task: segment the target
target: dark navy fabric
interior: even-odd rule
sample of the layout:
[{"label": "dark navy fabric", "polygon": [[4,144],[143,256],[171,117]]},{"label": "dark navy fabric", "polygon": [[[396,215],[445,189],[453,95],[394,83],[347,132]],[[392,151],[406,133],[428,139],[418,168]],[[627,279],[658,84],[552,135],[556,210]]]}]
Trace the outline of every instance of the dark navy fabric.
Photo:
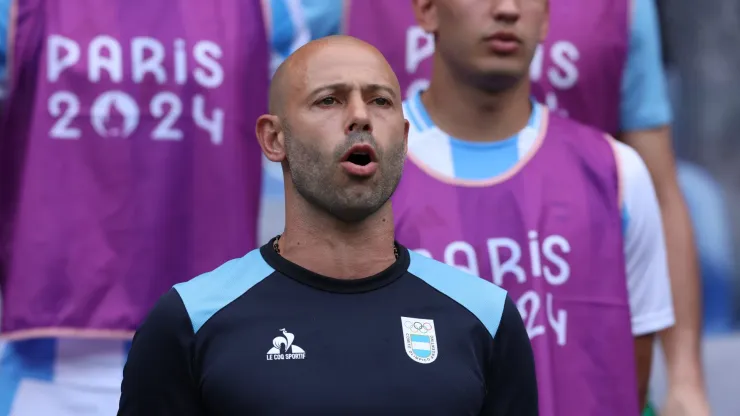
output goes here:
[{"label": "dark navy fabric", "polygon": [[503,289],[454,268],[399,247],[400,258],[389,268],[375,276],[356,280],[341,280],[320,276],[284,259],[268,245],[174,288],[162,298],[136,334],[125,369],[119,415],[199,415],[510,415],[525,416],[537,414],[537,393],[532,350],[519,313]]}]

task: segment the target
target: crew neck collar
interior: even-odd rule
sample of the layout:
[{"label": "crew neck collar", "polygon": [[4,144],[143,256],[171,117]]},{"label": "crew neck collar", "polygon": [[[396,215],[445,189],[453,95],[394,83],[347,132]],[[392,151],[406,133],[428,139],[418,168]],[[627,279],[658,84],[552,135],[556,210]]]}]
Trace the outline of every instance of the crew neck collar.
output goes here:
[{"label": "crew neck collar", "polygon": [[372,276],[356,279],[340,279],[328,277],[311,271],[284,258],[273,249],[274,238],[260,248],[261,255],[264,259],[273,269],[294,280],[320,290],[338,293],[358,293],[367,292],[379,289],[393,282],[405,274],[408,269],[410,262],[408,250],[401,245],[395,242],[399,255],[398,259],[386,269]]}]

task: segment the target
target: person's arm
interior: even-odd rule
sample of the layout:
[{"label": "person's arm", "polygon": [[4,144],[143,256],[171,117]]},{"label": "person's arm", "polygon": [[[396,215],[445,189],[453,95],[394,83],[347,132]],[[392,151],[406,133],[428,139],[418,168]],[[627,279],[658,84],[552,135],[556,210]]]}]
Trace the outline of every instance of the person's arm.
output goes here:
[{"label": "person's arm", "polygon": [[669,380],[668,408],[684,408],[689,414],[698,416],[709,415],[709,410],[704,384],[701,361],[701,288],[692,228],[688,209],[678,184],[670,128],[671,117],[664,72],[661,60],[661,48],[657,16],[654,0],[636,0],[634,13],[629,55],[622,87],[622,133],[619,138],[638,152],[646,164],[654,183],[664,226],[673,300],[681,307],[676,308],[676,325],[661,332],[662,347],[666,357]]},{"label": "person's arm", "polygon": [[201,407],[199,391],[191,367],[190,347],[194,336],[192,325],[179,294],[173,289],[162,297],[136,333],[124,368],[118,416],[205,416],[206,412]]},{"label": "person's arm", "polygon": [[646,404],[652,361],[652,354],[655,334],[672,326],[675,322],[668,270],[665,241],[659,206],[650,175],[644,163],[636,151],[624,144],[615,142],[615,149],[617,157],[623,196],[622,209],[627,283],[633,334],[635,338],[635,348],[638,382],[638,391],[641,408]]},{"label": "person's arm", "polygon": [[486,402],[480,414],[482,416],[535,416],[539,415],[538,404],[538,394],[533,351],[529,338],[520,314],[515,304],[507,295],[500,323],[493,341],[494,348],[490,372],[491,376],[487,389]]}]

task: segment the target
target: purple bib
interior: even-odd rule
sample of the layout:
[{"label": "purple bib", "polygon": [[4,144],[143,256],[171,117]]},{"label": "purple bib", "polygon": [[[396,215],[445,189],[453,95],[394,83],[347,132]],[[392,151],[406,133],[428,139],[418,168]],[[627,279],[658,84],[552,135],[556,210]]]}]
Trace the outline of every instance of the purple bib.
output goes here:
[{"label": "purple bib", "polygon": [[431,58],[434,52],[434,41],[433,36],[417,26],[410,0],[346,0],[345,11],[346,18],[343,31],[348,34],[363,40],[375,46],[385,57],[397,75],[405,98],[411,97],[418,91],[425,90],[428,86],[432,68]]},{"label": "purple bib", "polygon": [[530,68],[534,96],[558,114],[570,117],[614,135],[620,133],[620,112],[622,80],[628,53],[630,15],[632,0],[559,0],[551,2],[551,15],[549,32],[545,43],[539,47]]},{"label": "purple bib", "polygon": [[255,247],[261,171],[260,149],[253,133],[255,118],[266,110],[269,73],[267,44],[260,0],[154,1],[19,0],[12,38],[11,81],[7,115],[0,126],[0,255],[0,275],[3,293],[2,330],[11,338],[71,335],[125,338],[129,336],[158,298],[178,282],[185,281]]},{"label": "purple bib", "polygon": [[[629,26],[630,0],[560,0],[551,2],[551,18],[548,39],[538,49],[530,69],[534,96],[558,113],[596,127],[613,135],[619,132],[621,86],[629,39]],[[377,47],[385,56],[397,74],[405,97],[409,97],[428,86],[432,68],[431,58],[434,51],[434,38],[416,25],[410,0],[350,0],[344,29],[346,33],[367,41]]]},{"label": "purple bib", "polygon": [[611,144],[600,132],[544,111],[542,121],[543,134],[517,166],[505,174],[487,181],[457,181],[434,171],[410,153],[401,183],[393,199],[397,239],[410,248],[470,272],[505,288],[520,310],[535,352],[541,416],[621,416],[635,414],[638,407],[635,364],[627,290],[619,195],[619,183],[615,155]]}]

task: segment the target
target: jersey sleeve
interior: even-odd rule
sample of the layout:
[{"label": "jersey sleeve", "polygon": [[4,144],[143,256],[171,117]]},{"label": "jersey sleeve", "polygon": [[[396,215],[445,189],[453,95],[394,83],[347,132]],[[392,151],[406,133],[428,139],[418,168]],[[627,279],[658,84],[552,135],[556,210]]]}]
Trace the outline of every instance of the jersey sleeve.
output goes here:
[{"label": "jersey sleeve", "polygon": [[118,416],[143,416],[147,415],[168,416],[206,416],[199,402],[200,395],[196,386],[191,368],[190,347],[194,335],[191,322],[179,294],[173,289],[162,297],[136,333],[124,368]]},{"label": "jersey sleeve", "polygon": [[635,150],[624,144],[614,141],[619,163],[620,179],[622,183],[623,201],[622,208],[627,282],[633,334],[638,336],[657,332],[674,325],[674,314],[670,286],[665,242],[659,205],[650,174],[642,160]]},{"label": "jersey sleeve", "polygon": [[521,317],[516,306],[507,294],[500,323],[494,338],[493,357],[490,372],[491,376],[487,391],[486,402],[480,416],[538,416],[538,395],[533,352],[530,341]]},{"label": "jersey sleeve", "polygon": [[671,111],[662,59],[660,32],[655,0],[632,0],[633,6],[628,55],[621,88],[621,103],[620,107],[621,131],[626,132],[654,128],[666,125],[671,122]]}]

